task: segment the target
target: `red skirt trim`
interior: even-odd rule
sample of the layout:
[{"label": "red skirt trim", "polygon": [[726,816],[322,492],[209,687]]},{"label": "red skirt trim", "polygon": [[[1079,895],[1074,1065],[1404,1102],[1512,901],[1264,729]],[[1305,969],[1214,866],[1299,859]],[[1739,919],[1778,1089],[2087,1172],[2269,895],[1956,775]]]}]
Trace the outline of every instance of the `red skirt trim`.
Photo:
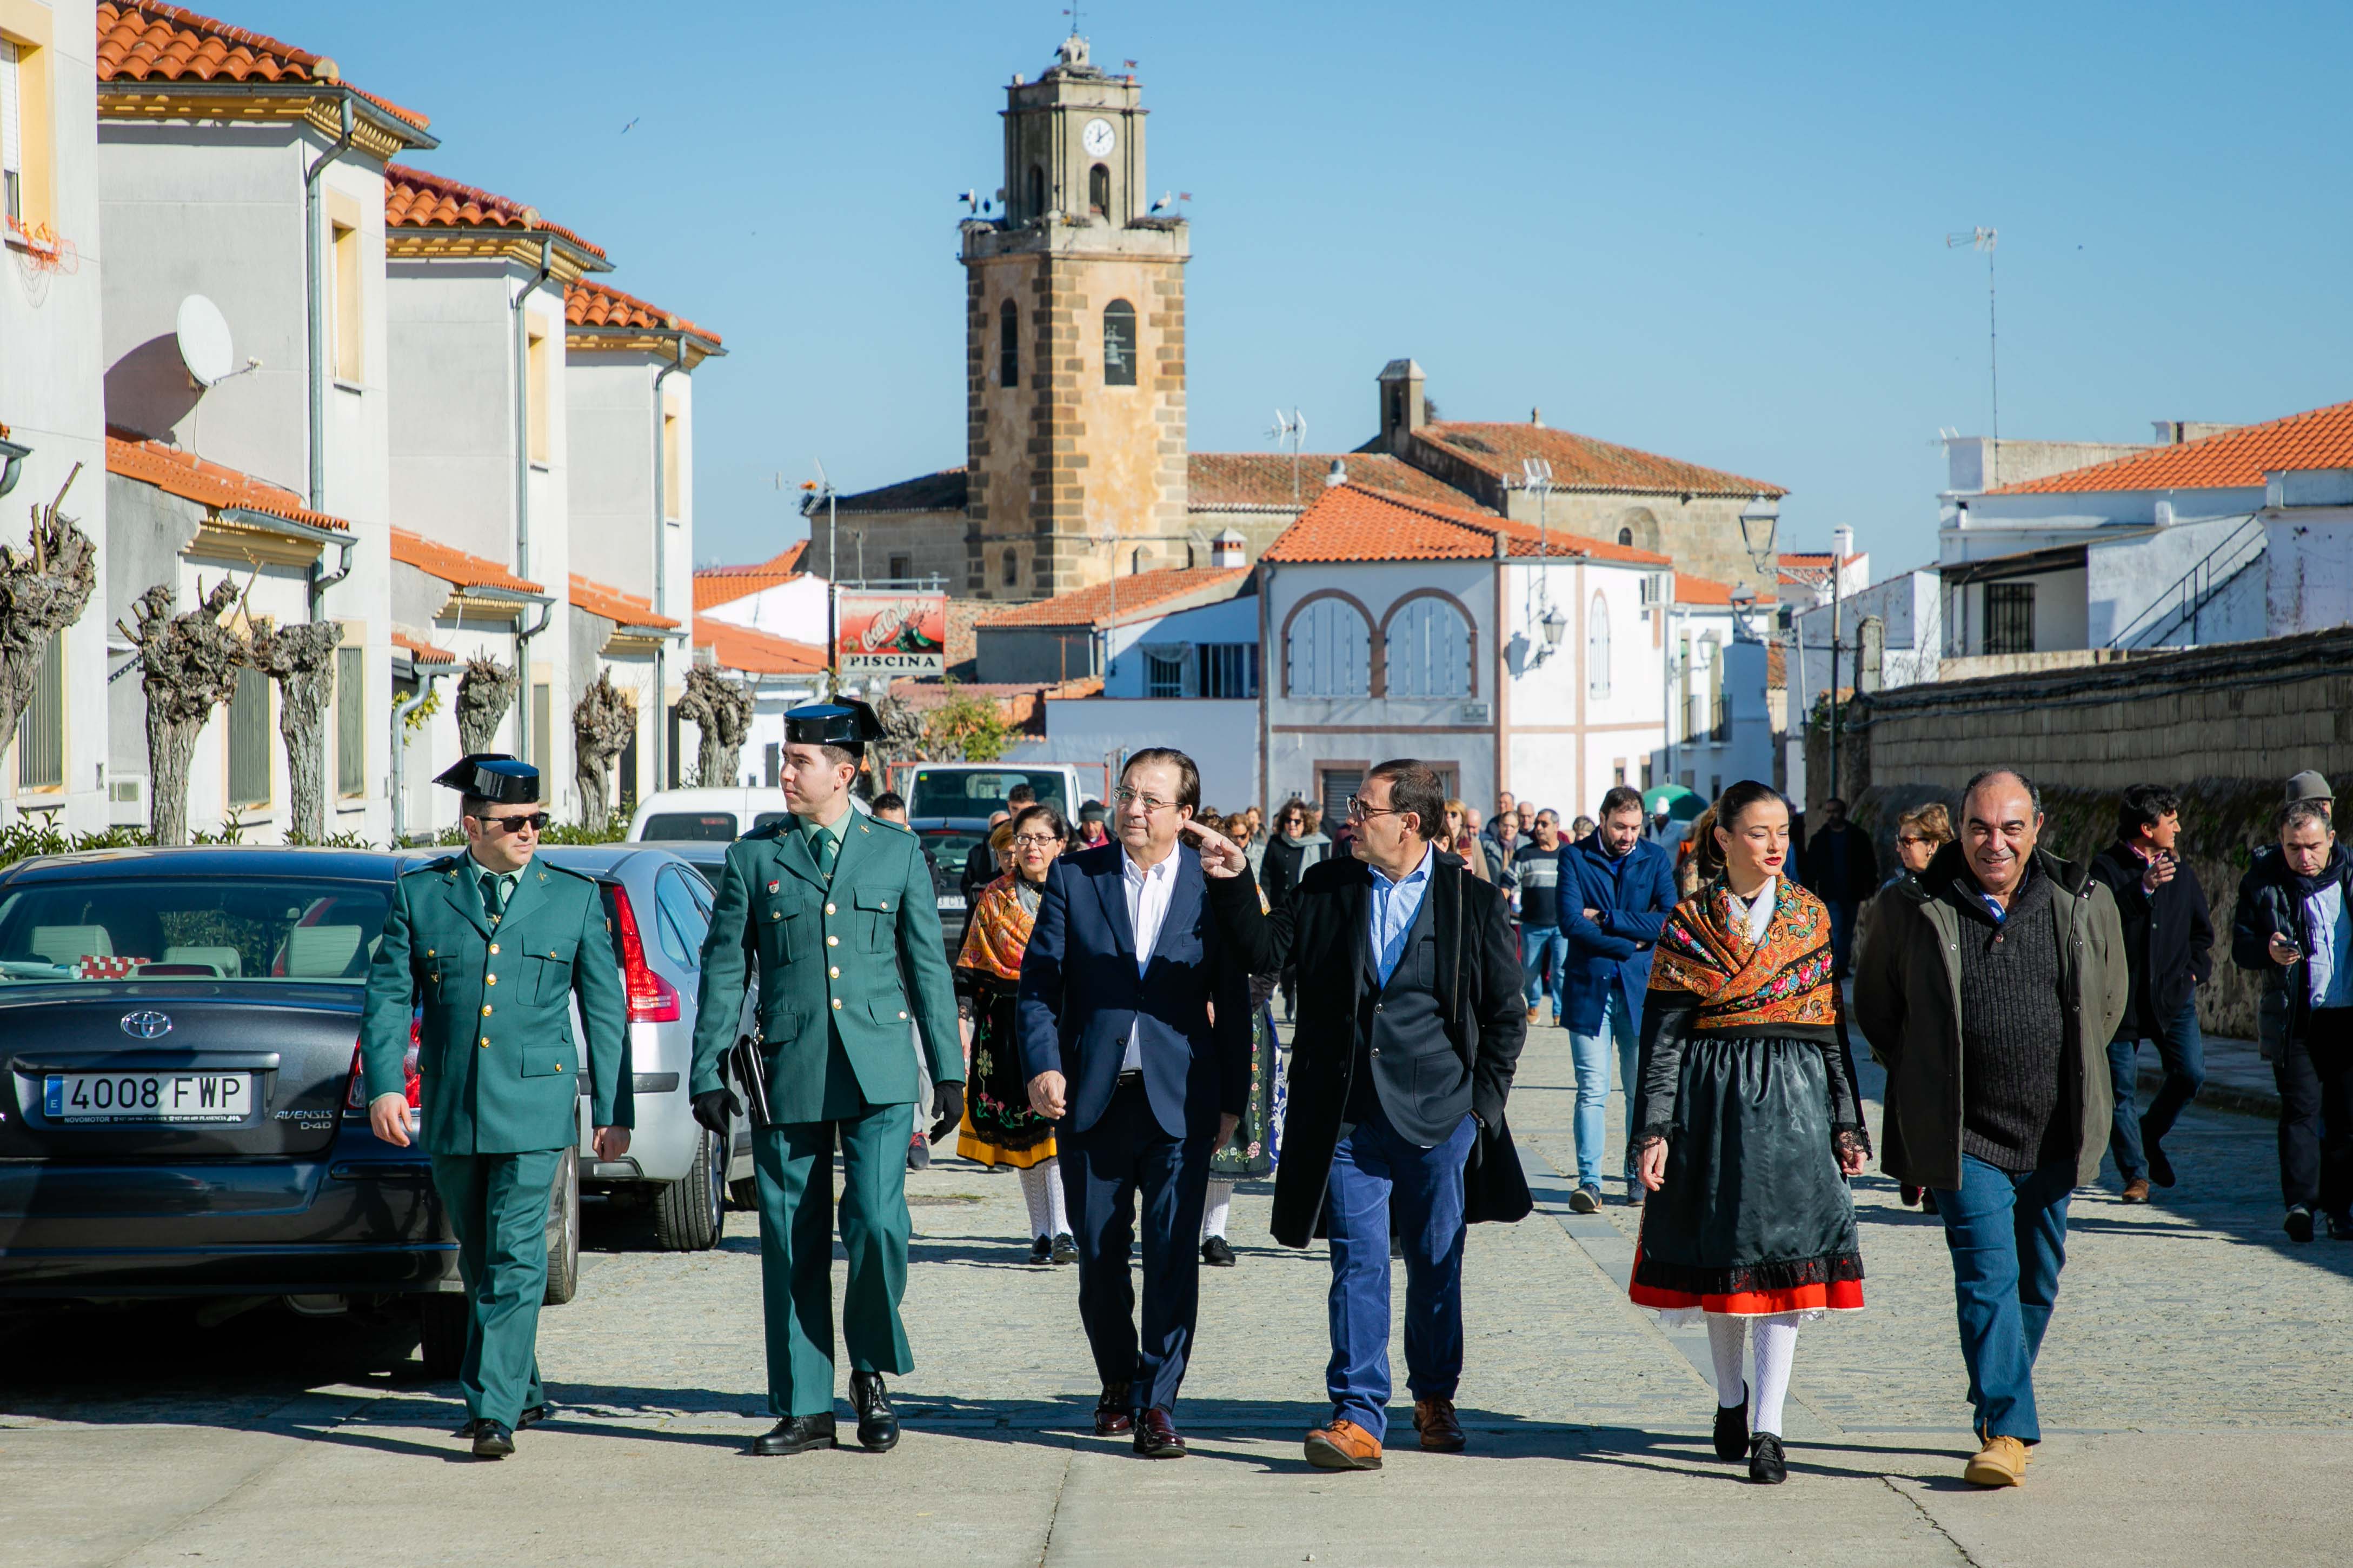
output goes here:
[{"label": "red skirt trim", "polygon": [[1743,1316],[1758,1316],[1805,1310],[1860,1310],[1865,1306],[1861,1281],[1838,1281],[1824,1285],[1810,1285],[1784,1290],[1742,1292],[1725,1295],[1699,1295],[1635,1283],[1630,1286],[1630,1297],[1635,1304],[1656,1310],[1698,1309],[1707,1313]]}]

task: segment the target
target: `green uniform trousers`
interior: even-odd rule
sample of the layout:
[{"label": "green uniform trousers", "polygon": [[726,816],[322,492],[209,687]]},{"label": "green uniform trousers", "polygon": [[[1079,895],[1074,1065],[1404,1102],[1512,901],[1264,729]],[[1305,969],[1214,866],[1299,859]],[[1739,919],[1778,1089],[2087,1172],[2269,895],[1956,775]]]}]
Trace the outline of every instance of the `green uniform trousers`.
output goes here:
[{"label": "green uniform trousers", "polygon": [[869,1106],[838,1121],[781,1124],[754,1131],[754,1165],[761,1221],[764,1307],[771,1414],[780,1417],[828,1414],[834,1409],[834,1327],[831,1299],[833,1151],[838,1129],[844,1159],[844,1184],[838,1228],[848,1260],[848,1281],[842,1310],[842,1335],[854,1371],[904,1374],[913,1363],[899,1310],[906,1281],[910,1225],[904,1193],[908,1107]]},{"label": "green uniform trousers", "polygon": [[565,1150],[432,1157],[433,1177],[459,1242],[460,1272],[470,1301],[469,1331],[459,1380],[470,1416],[513,1426],[522,1410],[545,1401],[536,1355],[536,1329],[547,1280],[546,1229],[554,1184]]}]

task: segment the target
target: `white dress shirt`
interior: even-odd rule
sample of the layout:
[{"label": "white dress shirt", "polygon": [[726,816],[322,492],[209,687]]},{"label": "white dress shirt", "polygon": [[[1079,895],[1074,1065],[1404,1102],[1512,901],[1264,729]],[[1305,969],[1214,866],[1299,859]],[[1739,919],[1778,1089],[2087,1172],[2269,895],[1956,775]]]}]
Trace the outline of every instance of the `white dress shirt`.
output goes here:
[{"label": "white dress shirt", "polygon": [[[1123,890],[1135,943],[1139,978],[1148,968],[1169,906],[1179,858],[1175,850],[1148,869],[1139,865],[1123,846]],[[1133,1023],[1122,1066],[1123,1072],[1141,1069],[1140,1017]]]}]

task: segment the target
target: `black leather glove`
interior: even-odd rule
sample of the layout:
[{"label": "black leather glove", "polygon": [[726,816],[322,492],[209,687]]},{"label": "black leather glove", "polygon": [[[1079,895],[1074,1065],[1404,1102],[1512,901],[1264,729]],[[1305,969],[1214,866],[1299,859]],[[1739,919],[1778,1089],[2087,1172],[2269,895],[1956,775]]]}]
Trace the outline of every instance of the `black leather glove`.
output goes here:
[{"label": "black leather glove", "polygon": [[691,1097],[691,1108],[694,1120],[715,1136],[726,1137],[730,1117],[741,1117],[744,1106],[732,1089],[723,1087],[715,1089],[696,1094]]},{"label": "black leather glove", "polygon": [[935,1120],[929,1131],[929,1142],[936,1143],[961,1122],[965,1104],[964,1087],[961,1083],[943,1082],[935,1085],[933,1110]]}]

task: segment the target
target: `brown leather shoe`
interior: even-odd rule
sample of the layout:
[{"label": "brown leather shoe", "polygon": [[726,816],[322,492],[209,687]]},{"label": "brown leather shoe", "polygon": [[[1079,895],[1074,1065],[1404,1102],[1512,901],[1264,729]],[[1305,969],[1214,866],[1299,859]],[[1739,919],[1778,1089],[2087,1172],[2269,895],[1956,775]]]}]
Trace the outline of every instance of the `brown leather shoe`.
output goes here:
[{"label": "brown leather shoe", "polygon": [[1133,1445],[1136,1454],[1149,1458],[1163,1459],[1186,1457],[1187,1450],[1184,1440],[1174,1426],[1170,1412],[1164,1408],[1155,1407],[1143,1411],[1134,1423]]},{"label": "brown leather shoe", "polygon": [[1434,1397],[1416,1401],[1413,1413],[1413,1424],[1419,1436],[1420,1446],[1426,1452],[1460,1453],[1466,1447],[1466,1438],[1451,1399]]},{"label": "brown leather shoe", "polygon": [[2144,1204],[2150,1201],[2151,1184],[2146,1178],[2135,1178],[2125,1184],[2121,1194],[2121,1201],[2126,1203]]},{"label": "brown leather shoe", "polygon": [[1377,1470],[1382,1468],[1382,1445],[1370,1433],[1348,1419],[1335,1419],[1326,1427],[1311,1430],[1304,1441],[1304,1455],[1311,1466],[1323,1469],[1344,1470]]},{"label": "brown leather shoe", "polygon": [[2028,1449],[2020,1439],[1997,1436],[1987,1438],[1981,1451],[1970,1459],[1965,1469],[1965,1480],[1973,1485],[1989,1488],[2015,1487],[2022,1482],[2028,1461]]},{"label": "brown leather shoe", "polygon": [[1093,1431],[1097,1436],[1113,1436],[1128,1434],[1134,1427],[1133,1413],[1129,1404],[1130,1386],[1127,1383],[1104,1385],[1093,1414]]}]

